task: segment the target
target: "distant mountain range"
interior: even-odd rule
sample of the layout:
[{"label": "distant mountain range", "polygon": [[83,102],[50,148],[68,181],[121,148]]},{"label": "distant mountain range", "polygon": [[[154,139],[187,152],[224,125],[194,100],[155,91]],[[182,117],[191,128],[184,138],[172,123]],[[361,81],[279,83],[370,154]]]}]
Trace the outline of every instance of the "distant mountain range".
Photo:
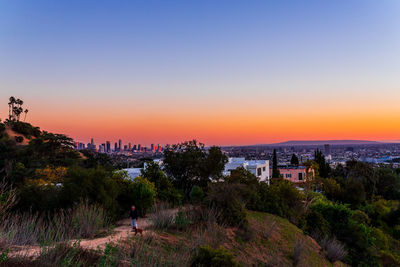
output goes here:
[{"label": "distant mountain range", "polygon": [[292,141],[288,141],[279,143],[268,144],[271,146],[310,146],[314,145],[315,146],[319,146],[327,144],[334,145],[360,145],[379,144],[383,144],[383,142],[372,141],[364,140],[290,140]]}]

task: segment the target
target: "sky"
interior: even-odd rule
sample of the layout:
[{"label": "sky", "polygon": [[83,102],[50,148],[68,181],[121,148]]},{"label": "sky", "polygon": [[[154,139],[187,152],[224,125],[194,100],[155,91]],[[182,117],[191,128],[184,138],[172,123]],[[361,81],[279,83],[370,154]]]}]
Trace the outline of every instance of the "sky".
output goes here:
[{"label": "sky", "polygon": [[400,0],[272,1],[243,0],[143,1],[86,1],[0,0],[0,119],[6,118],[8,113],[8,99],[11,95],[23,99],[28,110],[27,121],[48,131],[66,134],[78,141],[87,142],[92,136],[97,143],[122,139],[123,143],[164,144],[196,139],[208,145],[240,145],[270,143],[291,140],[355,139],[374,140],[400,140]]}]

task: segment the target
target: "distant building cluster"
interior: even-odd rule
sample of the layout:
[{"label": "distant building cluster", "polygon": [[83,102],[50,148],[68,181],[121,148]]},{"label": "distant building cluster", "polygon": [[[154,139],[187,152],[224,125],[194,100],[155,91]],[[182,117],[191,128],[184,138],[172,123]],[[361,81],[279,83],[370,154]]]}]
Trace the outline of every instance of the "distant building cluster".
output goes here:
[{"label": "distant building cluster", "polygon": [[86,143],[76,142],[75,145],[76,149],[81,150],[85,149],[101,153],[109,153],[107,154],[116,153],[161,153],[164,151],[164,147],[159,144],[156,145],[151,143],[150,147],[143,146],[140,144],[133,144],[129,142],[128,144],[123,144],[121,139],[114,143],[114,146],[111,146],[111,142],[107,141],[99,145],[95,144],[92,137],[90,143],[84,144]]},{"label": "distant building cluster", "polygon": [[[240,157],[255,160],[272,160],[273,150],[276,149],[278,162],[278,166],[287,166],[291,165],[291,159],[294,153],[299,160],[300,163],[310,160],[314,160],[314,154],[317,149],[323,153],[327,162],[333,167],[337,166],[338,164],[345,165],[346,161],[355,160],[375,164],[383,164],[395,167],[400,167],[400,143],[373,143],[369,144],[337,144],[307,145],[274,145],[276,146],[268,145],[242,146],[222,147],[223,151],[230,157]],[[282,174],[286,170],[281,170]]]}]

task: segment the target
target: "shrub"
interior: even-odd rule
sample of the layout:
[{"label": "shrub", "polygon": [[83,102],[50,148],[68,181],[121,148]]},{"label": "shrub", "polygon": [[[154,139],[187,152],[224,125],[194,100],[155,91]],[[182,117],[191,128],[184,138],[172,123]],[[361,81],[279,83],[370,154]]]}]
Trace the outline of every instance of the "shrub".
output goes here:
[{"label": "shrub", "polygon": [[184,229],[188,226],[190,225],[190,221],[186,213],[181,209],[180,209],[175,216],[174,222],[174,226],[178,229],[180,230]]},{"label": "shrub", "polygon": [[354,220],[359,223],[367,224],[367,226],[370,222],[370,219],[366,213],[360,210],[355,210],[353,215],[352,218]]},{"label": "shrub", "polygon": [[153,206],[156,194],[156,192],[154,184],[150,182],[145,178],[138,176],[140,177],[136,177],[133,183],[133,192],[132,192],[135,197],[135,201],[134,202],[135,206],[137,206],[139,213],[141,216],[145,216],[149,209]]},{"label": "shrub", "polygon": [[396,255],[395,256],[392,252],[385,250],[384,251],[380,251],[379,256],[381,264],[386,267],[387,265],[388,267],[395,266],[400,266],[400,257]]},{"label": "shrub", "polygon": [[89,205],[88,201],[84,201],[77,205],[77,206],[71,213],[71,224],[73,228],[74,235],[79,237],[88,238],[93,238],[100,230],[109,225],[109,221],[104,210],[101,206],[97,205]]},{"label": "shrub", "polygon": [[196,204],[201,203],[204,197],[204,193],[202,189],[198,186],[193,186],[191,191],[190,194],[190,199],[192,203]]},{"label": "shrub", "polygon": [[349,226],[353,213],[351,209],[345,205],[335,204],[329,201],[319,201],[312,206],[311,209],[313,211],[319,212],[323,217],[329,224],[333,233],[340,239],[343,238],[347,238],[350,231],[351,231]]},{"label": "shrub", "polygon": [[314,210],[312,210],[306,215],[305,220],[306,222],[305,231],[310,234],[314,235],[329,236],[331,233],[330,226],[328,221],[324,219],[323,215],[321,213]]},{"label": "shrub", "polygon": [[43,248],[40,253],[39,257],[31,263],[34,266],[95,266],[98,260],[98,256],[95,253],[81,248],[78,241],[72,244],[64,243],[57,244],[57,245],[53,247]]},{"label": "shrub", "polygon": [[377,228],[372,228],[371,235],[374,239],[374,244],[377,248],[381,250],[385,250],[388,249],[389,245],[389,241],[387,235],[381,230]]},{"label": "shrub", "polygon": [[259,193],[259,199],[256,205],[256,209],[262,211],[271,213],[289,219],[293,223],[297,223],[305,211],[303,203],[304,199],[304,195],[299,190],[294,187],[294,185],[287,181],[277,181],[269,186],[261,183],[258,189]]},{"label": "shrub", "polygon": [[159,204],[154,206],[151,213],[149,217],[152,222],[155,229],[164,230],[168,229],[172,227],[174,223],[174,215],[165,203],[161,203]]},{"label": "shrub", "polygon": [[232,254],[222,247],[218,248],[219,249],[214,249],[208,246],[200,246],[198,253],[193,258],[191,264],[191,266],[198,266],[221,267],[230,267],[239,266],[239,265],[234,258]]},{"label": "shrub", "polygon": [[219,223],[226,224],[231,226],[235,226],[242,227],[248,225],[247,215],[245,210],[243,201],[240,198],[238,191],[240,191],[241,185],[235,184],[228,184],[223,183],[219,184],[215,184],[211,185],[207,198],[207,200],[210,206],[216,208],[220,213],[218,220]]},{"label": "shrub", "polygon": [[113,244],[107,243],[102,256],[100,257],[99,262],[97,266],[100,267],[118,266],[119,261],[118,256],[118,247],[111,245]]},{"label": "shrub", "polygon": [[344,245],[334,238],[330,239],[328,238],[324,238],[320,243],[321,247],[325,250],[327,258],[332,262],[339,261],[343,260],[346,256],[347,252]]},{"label": "shrub", "polygon": [[15,141],[18,143],[22,143],[24,139],[22,136],[15,136]]},{"label": "shrub", "polygon": [[6,181],[0,182],[0,222],[3,217],[7,215],[8,211],[12,208],[13,208],[17,201],[17,195],[16,190],[8,186],[6,182],[4,182]]}]

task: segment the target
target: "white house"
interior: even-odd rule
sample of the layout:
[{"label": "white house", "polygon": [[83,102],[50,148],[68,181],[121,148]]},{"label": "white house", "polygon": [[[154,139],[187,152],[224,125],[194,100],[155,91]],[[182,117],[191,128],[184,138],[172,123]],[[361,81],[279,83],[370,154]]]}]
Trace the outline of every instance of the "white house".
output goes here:
[{"label": "white house", "polygon": [[128,176],[130,177],[132,181],[137,177],[140,176],[142,168],[127,168],[122,170],[127,171]]},{"label": "white house", "polygon": [[226,175],[230,175],[231,171],[236,169],[239,167],[243,167],[245,168],[260,179],[260,181],[263,181],[268,183],[269,184],[270,177],[269,170],[269,161],[267,160],[245,160],[245,158],[229,158],[224,170],[223,174]]}]

